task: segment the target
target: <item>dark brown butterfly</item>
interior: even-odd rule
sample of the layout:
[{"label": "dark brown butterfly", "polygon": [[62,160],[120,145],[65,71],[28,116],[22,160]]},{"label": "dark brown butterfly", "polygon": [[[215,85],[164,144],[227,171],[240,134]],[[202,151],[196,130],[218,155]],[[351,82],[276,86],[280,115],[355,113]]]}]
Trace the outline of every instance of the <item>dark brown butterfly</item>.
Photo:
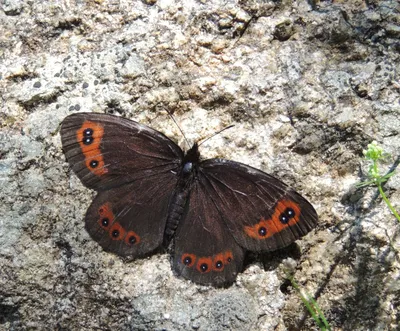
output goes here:
[{"label": "dark brown butterfly", "polygon": [[62,123],[61,134],[63,149],[70,165],[85,186],[99,192],[86,213],[86,228],[92,238],[106,250],[121,256],[139,257],[148,254],[161,246],[173,241],[173,267],[176,273],[197,283],[219,286],[233,281],[241,270],[246,251],[271,251],[287,246],[313,229],[317,223],[317,214],[309,202],[281,181],[259,170],[237,162],[221,159],[212,159],[201,161],[197,142],[185,153],[171,140],[161,133],[149,127],[130,120],[105,114],[79,113],[67,117]]}]

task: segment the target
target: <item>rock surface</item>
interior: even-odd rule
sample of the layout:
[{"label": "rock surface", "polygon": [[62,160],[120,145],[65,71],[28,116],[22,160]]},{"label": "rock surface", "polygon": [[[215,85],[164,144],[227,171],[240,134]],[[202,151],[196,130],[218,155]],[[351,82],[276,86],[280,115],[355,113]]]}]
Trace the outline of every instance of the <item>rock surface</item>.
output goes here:
[{"label": "rock surface", "polygon": [[[400,328],[400,306],[399,224],[373,187],[355,191],[354,186],[367,169],[361,152],[374,139],[390,154],[383,172],[398,164],[400,145],[400,25],[398,1],[263,1],[218,1],[139,0],[47,1],[5,0],[0,3],[0,86],[2,98],[0,117],[0,328],[10,330],[32,329],[205,330],[316,330],[313,320],[306,315],[301,300],[285,280],[284,265],[293,264],[294,276],[301,288],[314,296],[334,330],[394,330]],[[312,201],[320,217],[318,228],[288,249],[272,254],[253,256],[232,287],[221,289],[199,286],[175,276],[171,271],[169,254],[161,252],[145,259],[128,262],[103,251],[84,230],[83,218],[93,196],[69,170],[61,150],[59,124],[69,114],[80,111],[118,114],[150,125],[185,146],[183,137],[165,110],[171,113],[190,142],[210,135],[227,125],[235,124],[235,128],[215,137],[201,147],[203,158],[222,157],[250,164],[276,176],[295,188]],[[400,175],[394,175],[384,188],[393,205],[400,209]]]}]

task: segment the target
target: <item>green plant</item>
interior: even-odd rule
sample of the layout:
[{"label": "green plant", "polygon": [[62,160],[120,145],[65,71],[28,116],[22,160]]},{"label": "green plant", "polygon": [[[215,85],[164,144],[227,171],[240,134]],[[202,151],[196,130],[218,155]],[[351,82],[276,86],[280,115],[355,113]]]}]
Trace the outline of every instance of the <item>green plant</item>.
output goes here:
[{"label": "green plant", "polygon": [[383,148],[378,145],[376,141],[372,141],[368,146],[367,150],[364,150],[363,153],[367,161],[371,162],[369,167],[368,176],[369,180],[362,182],[358,183],[357,186],[359,188],[371,185],[376,185],[379,191],[382,198],[388,206],[391,211],[400,223],[400,217],[396,210],[394,209],[389,200],[386,196],[383,190],[382,184],[386,182],[390,177],[394,175],[394,171],[382,176],[379,172],[378,163],[389,155],[383,152]]},{"label": "green plant", "polygon": [[324,331],[330,331],[331,327],[317,303],[311,295],[304,291],[302,291],[291,275],[287,273],[287,276],[290,281],[292,286],[296,290],[300,297],[303,303],[306,307],[312,317],[320,329]]}]

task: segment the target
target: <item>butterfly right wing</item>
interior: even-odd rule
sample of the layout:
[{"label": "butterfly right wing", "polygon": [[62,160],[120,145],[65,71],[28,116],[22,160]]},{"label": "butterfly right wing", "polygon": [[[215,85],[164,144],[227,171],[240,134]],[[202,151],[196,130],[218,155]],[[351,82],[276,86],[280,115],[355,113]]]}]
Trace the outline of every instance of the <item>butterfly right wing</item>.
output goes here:
[{"label": "butterfly right wing", "polygon": [[208,193],[215,204],[226,225],[226,229],[230,232],[241,247],[251,251],[273,251],[287,246],[316,227],[319,218],[314,208],[307,200],[280,180],[268,174],[244,164],[228,160],[218,159],[210,159],[201,163],[200,171],[209,185]]}]

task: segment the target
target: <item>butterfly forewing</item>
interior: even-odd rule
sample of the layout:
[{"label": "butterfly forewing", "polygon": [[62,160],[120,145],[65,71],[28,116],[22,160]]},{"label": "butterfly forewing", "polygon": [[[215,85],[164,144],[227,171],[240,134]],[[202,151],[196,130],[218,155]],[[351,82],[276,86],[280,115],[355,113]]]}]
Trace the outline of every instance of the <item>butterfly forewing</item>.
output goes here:
[{"label": "butterfly forewing", "polygon": [[219,212],[209,194],[206,181],[196,180],[192,184],[185,212],[178,227],[175,239],[175,248],[173,265],[176,272],[180,275],[197,283],[204,284],[222,285],[234,281],[236,277],[237,273],[241,271],[244,255],[244,251],[236,242],[224,223]]},{"label": "butterfly forewing", "polygon": [[84,185],[95,190],[103,190],[146,177],[157,172],[173,171],[181,165],[183,154],[181,149],[168,138],[159,132],[139,123],[126,119],[104,114],[80,113],[68,116],[63,122],[61,128],[61,136],[64,153],[73,170],[81,180]]},{"label": "butterfly forewing", "polygon": [[318,218],[314,209],[310,203],[300,195],[282,182],[274,177],[254,168],[237,162],[219,159],[205,160],[200,165],[200,170],[203,175],[204,180],[208,181],[210,187],[208,193],[214,202],[225,224],[239,245],[251,251],[271,251],[287,246],[297,239],[303,236],[316,226]]}]

